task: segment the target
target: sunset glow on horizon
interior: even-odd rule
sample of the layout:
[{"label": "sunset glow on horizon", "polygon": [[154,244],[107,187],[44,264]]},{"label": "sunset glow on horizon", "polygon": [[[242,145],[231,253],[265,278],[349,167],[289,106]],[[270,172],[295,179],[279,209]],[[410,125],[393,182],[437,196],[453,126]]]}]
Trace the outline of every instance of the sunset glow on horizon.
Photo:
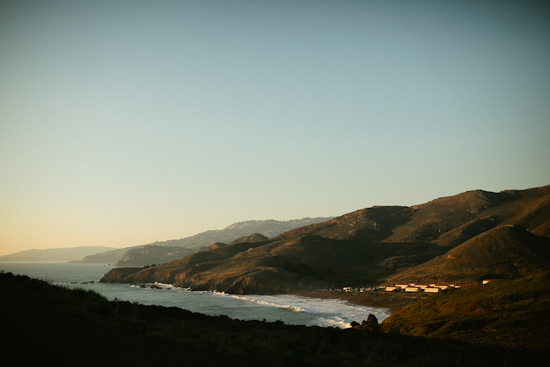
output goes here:
[{"label": "sunset glow on horizon", "polygon": [[290,219],[337,216],[373,205],[413,205],[475,189],[495,191],[550,185],[550,9],[540,1],[451,1],[447,2],[371,1],[53,1],[2,1],[0,9],[0,255],[31,249],[89,246],[125,247],[184,237],[247,220]]}]

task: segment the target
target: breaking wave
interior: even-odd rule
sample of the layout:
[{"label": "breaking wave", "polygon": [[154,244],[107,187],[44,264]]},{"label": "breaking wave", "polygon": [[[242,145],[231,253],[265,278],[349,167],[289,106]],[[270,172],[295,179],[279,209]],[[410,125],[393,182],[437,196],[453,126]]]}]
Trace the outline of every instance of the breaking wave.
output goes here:
[{"label": "breaking wave", "polygon": [[328,327],[349,328],[352,321],[360,322],[367,319],[369,314],[374,314],[380,323],[391,315],[387,309],[381,308],[376,308],[351,304],[344,300],[334,299],[325,299],[304,297],[291,295],[250,295],[242,296],[217,293],[220,295],[246,302],[251,302],[257,305],[289,310],[295,313],[304,313],[314,317],[310,325]]},{"label": "breaking wave", "polygon": [[224,315],[234,319],[266,321],[268,322],[281,321],[287,324],[328,327],[348,328],[352,321],[361,322],[373,313],[380,323],[390,315],[387,309],[354,305],[338,299],[321,299],[288,295],[247,295],[243,296],[223,293],[224,292],[191,291],[187,288],[180,288],[170,284],[157,283],[137,284],[105,284],[96,282],[105,272],[105,267],[100,264],[72,264],[68,263],[28,264],[23,263],[11,264],[3,263],[3,269],[18,274],[23,274],[38,278],[47,279],[51,282],[71,288],[80,288],[93,290],[112,300],[135,302],[147,305],[156,305],[168,307],[177,307],[191,311],[214,316]]},{"label": "breaking wave", "polygon": [[232,295],[227,295],[232,298],[237,299],[244,301],[254,302],[255,303],[259,305],[273,307],[284,308],[289,309],[295,312],[306,312],[305,310],[299,307],[293,305],[277,304],[279,303],[270,302],[265,300],[249,298],[248,297]]}]

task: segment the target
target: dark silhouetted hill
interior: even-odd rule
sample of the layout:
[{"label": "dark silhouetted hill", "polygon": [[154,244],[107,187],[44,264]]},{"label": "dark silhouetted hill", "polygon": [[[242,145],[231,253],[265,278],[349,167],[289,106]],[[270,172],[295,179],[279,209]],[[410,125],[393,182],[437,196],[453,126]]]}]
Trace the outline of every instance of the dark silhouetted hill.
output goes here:
[{"label": "dark silhouetted hill", "polygon": [[[482,367],[489,366],[542,366],[547,361],[548,341],[548,324],[547,311],[542,314],[521,308],[522,303],[535,300],[524,292],[513,298],[512,309],[494,307],[495,301],[482,299],[482,304],[487,308],[484,319],[476,318],[472,320],[464,308],[453,311],[469,317],[467,325],[463,320],[447,316],[445,329],[456,340],[428,339],[399,334],[400,330],[410,334],[409,321],[405,313],[393,323],[387,325],[392,327],[391,332],[383,333],[386,323],[379,327],[372,319],[371,328],[345,329],[286,325],[281,322],[241,321],[222,316],[207,316],[175,307],[148,306],[122,301],[109,301],[97,293],[80,289],[70,290],[26,277],[0,273],[0,314],[7,315],[2,322],[2,332],[5,337],[0,347],[3,366],[34,366],[48,363],[65,366],[129,366],[167,365],[216,366],[224,365],[253,366],[381,366],[392,367],[423,366],[427,367],[454,366]],[[508,330],[516,324],[520,327],[514,335],[505,334],[504,346],[483,346],[461,341],[454,337],[467,330],[472,336],[482,335],[481,343],[496,337],[491,331],[494,326],[497,332]],[[423,314],[435,331],[441,327],[432,316],[439,311],[426,304]],[[548,291],[536,281],[528,290],[545,302],[548,297]],[[478,326],[485,320],[489,323],[483,334],[470,332],[471,325]],[[461,303],[468,306],[480,299],[479,295]],[[449,328],[448,325],[458,325],[463,329]],[[510,340],[514,346],[530,348],[509,348]],[[542,307],[534,305],[534,310],[540,311]]]}]

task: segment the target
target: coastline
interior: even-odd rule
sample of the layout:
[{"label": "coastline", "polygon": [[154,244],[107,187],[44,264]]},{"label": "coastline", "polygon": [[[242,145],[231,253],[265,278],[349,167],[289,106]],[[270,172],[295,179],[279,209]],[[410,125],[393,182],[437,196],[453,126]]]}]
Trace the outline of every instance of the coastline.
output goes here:
[{"label": "coastline", "polygon": [[313,290],[309,291],[305,290],[296,290],[290,293],[292,294],[305,297],[327,299],[341,299],[353,304],[377,308],[384,308],[389,310],[392,314],[408,305],[428,296],[426,295],[411,294],[401,293],[401,294],[390,292],[380,291],[359,293],[359,292],[330,291],[326,290]]}]

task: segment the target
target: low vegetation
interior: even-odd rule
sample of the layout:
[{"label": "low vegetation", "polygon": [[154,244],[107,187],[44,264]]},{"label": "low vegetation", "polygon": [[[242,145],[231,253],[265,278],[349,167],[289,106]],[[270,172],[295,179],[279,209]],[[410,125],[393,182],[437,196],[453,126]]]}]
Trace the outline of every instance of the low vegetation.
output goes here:
[{"label": "low vegetation", "polygon": [[[282,322],[269,323],[258,321],[247,321],[233,320],[226,317],[211,317],[172,307],[147,306],[118,301],[111,302],[93,291],[71,290],[51,285],[47,282],[9,274],[0,274],[0,287],[2,294],[1,309],[14,299],[23,300],[34,307],[47,308],[53,312],[65,314],[80,318],[91,324],[98,324],[111,328],[148,336],[155,340],[170,342],[171,352],[177,352],[177,344],[204,350],[207,359],[208,351],[256,358],[278,364],[290,366],[465,366],[524,366],[543,365],[548,349],[529,350],[522,347],[483,346],[455,340],[429,339],[396,333],[399,327],[386,334],[370,323],[360,324],[359,330],[284,325]],[[548,282],[548,273],[531,279],[534,285],[530,291],[542,303],[535,308],[548,310],[547,299],[539,285]],[[512,293],[503,293],[498,304],[503,311],[512,306],[513,312],[525,302]],[[452,330],[453,321],[452,312],[459,312],[462,307],[448,302],[449,315],[445,314],[448,332]],[[421,316],[426,317],[434,309],[420,308]],[[93,353],[104,353],[107,361],[110,350],[94,350]],[[469,299],[469,291],[456,293],[456,297],[463,293],[465,299]],[[55,338],[55,331],[47,330],[48,338]],[[479,305],[489,306],[493,301],[479,301]],[[36,325],[36,330],[28,330],[35,333],[41,331],[40,325]],[[472,294],[472,307],[478,297]],[[476,311],[472,308],[472,317],[476,316]],[[12,315],[12,317],[24,317],[24,315]],[[441,299],[438,294],[433,300]],[[82,330],[82,335],[86,335],[86,330]],[[2,330],[7,334],[11,330]],[[536,344],[536,348],[545,346]],[[461,323],[462,329],[467,324]],[[386,324],[382,323],[382,331]],[[523,322],[521,316],[518,322]],[[181,356],[183,362],[186,356]]]},{"label": "low vegetation", "polygon": [[503,279],[484,284],[456,289],[451,289],[445,292],[439,293],[414,303],[393,314],[380,325],[385,333],[396,333],[433,339],[452,339],[487,345],[497,345],[516,348],[520,347],[550,350],[550,320],[548,316],[550,309],[550,270],[515,279]]}]

